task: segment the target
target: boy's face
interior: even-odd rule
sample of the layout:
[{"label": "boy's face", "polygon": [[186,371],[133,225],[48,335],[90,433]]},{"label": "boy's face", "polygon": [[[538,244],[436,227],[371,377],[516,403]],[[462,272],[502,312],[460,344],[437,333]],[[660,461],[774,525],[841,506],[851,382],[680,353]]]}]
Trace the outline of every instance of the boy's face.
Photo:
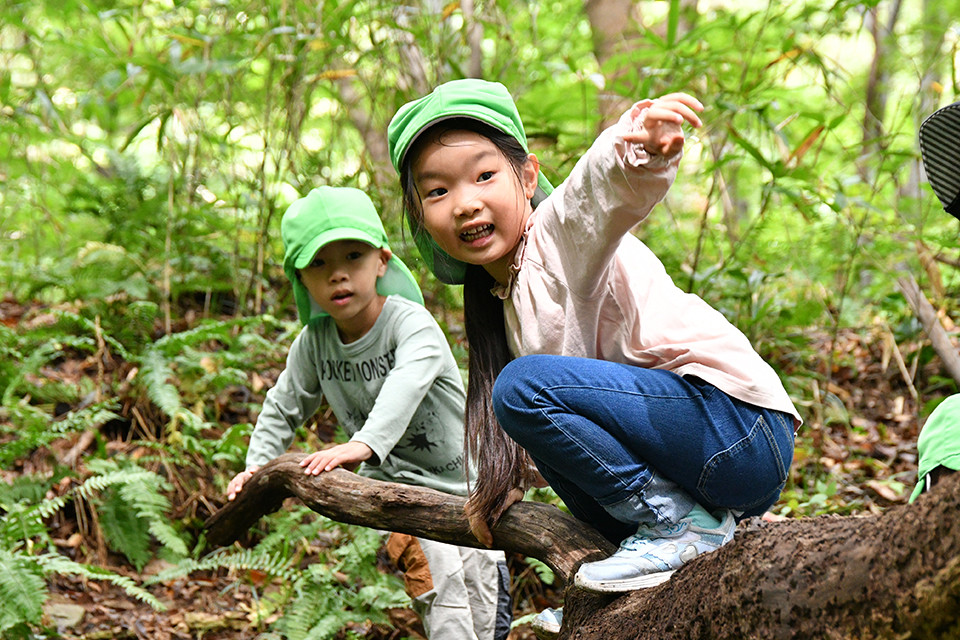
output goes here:
[{"label": "boy's face", "polygon": [[335,320],[344,342],[351,342],[365,335],[377,320],[385,299],[376,292],[377,279],[385,273],[392,253],[387,249],[374,247],[364,242],[355,240],[340,240],[329,243],[318,250],[310,264],[299,271],[301,281],[317,304]]}]

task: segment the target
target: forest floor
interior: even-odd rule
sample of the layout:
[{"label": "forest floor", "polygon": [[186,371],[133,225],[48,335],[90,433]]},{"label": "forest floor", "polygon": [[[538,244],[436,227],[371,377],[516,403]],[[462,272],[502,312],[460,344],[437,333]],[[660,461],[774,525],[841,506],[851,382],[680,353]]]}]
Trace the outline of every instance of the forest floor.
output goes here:
[{"label": "forest floor", "polygon": [[[846,513],[878,513],[888,506],[905,503],[915,480],[919,406],[908,380],[937,374],[909,372],[911,358],[903,357],[905,368],[896,366],[897,346],[888,330],[843,331],[834,339],[827,335],[811,337],[808,349],[819,375],[808,377],[812,389],[791,390],[794,396],[814,399],[798,405],[806,420],[799,433],[797,453],[788,490],[774,511],[803,515],[823,512]],[[272,587],[253,571],[242,579],[224,574],[196,574],[148,587],[168,609],[159,613],[108,583],[61,576],[52,579],[47,610],[51,627],[58,628],[61,638],[92,640],[96,638],[195,639],[255,638],[268,629],[271,619],[259,620],[257,600],[267,597]],[[68,459],[75,468],[82,467],[84,455],[123,452],[135,459],[141,453],[138,441],[144,434],[105,428],[93,436],[74,433],[0,471],[0,478],[9,483],[20,475],[52,473],[54,465]],[[88,518],[70,508],[50,519],[49,534],[62,554],[74,559],[102,566],[138,581],[169,566],[156,559],[138,573],[123,556],[108,552],[102,540],[91,539]],[[543,584],[521,557],[509,559],[516,618],[561,603],[562,591]],[[391,624],[358,624],[337,636],[381,640],[418,636],[422,629],[416,615],[409,609],[388,610]],[[199,523],[224,504],[211,477],[199,478],[200,494],[182,495],[180,505],[174,498],[175,518],[191,517]],[[42,375],[81,386],[82,377],[102,375],[87,356],[60,359]],[[8,300],[0,311],[0,320],[12,328],[30,319],[32,311]],[[228,396],[219,410],[233,423],[250,420],[247,396],[232,406]],[[528,625],[521,625],[511,633],[510,640],[530,640],[534,637]],[[284,365],[279,361],[270,370],[258,372],[268,386]],[[317,440],[329,442],[333,434],[320,420]],[[919,352],[922,344],[900,345],[901,353]],[[76,479],[64,478],[61,491]],[[83,616],[78,620],[66,620],[72,613]],[[383,563],[383,571],[396,570]],[[794,507],[784,510],[792,498]]]}]

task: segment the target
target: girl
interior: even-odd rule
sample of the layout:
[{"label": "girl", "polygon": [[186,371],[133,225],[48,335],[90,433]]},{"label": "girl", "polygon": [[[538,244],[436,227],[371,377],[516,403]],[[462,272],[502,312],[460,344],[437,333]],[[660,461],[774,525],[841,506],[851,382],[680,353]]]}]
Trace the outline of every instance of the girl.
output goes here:
[{"label": "girl", "polygon": [[555,192],[541,174],[536,156],[527,152],[525,133],[514,103],[502,84],[462,79],[442,85],[427,96],[401,107],[387,131],[392,162],[400,174],[407,220],[427,264],[443,282],[464,284],[464,312],[470,353],[465,445],[478,464],[479,475],[467,508],[478,539],[491,545],[490,526],[533,482],[527,454],[574,515],[622,545],[611,558],[580,566],[574,583],[591,591],[618,592],[660,584],[684,563],[731,541],[737,519],[762,513],[777,500],[787,478],[799,416],[773,369],[758,356],[742,333],[700,298],[677,289],[656,256],[629,231],[663,198],[675,177],[683,144],[682,122],[700,127],[700,102],[680,92],[637,103],[602,134]]}]

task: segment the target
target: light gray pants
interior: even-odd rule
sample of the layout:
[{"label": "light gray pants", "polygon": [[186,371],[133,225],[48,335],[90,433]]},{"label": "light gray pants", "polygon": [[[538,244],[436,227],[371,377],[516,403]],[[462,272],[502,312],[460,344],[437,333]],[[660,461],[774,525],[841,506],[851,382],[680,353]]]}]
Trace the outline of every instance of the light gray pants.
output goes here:
[{"label": "light gray pants", "polygon": [[421,618],[428,637],[434,640],[503,640],[508,636],[512,615],[509,593],[509,578],[503,552],[499,551],[454,546],[404,534],[392,533],[387,542],[387,551],[391,558],[404,573],[406,592],[411,597],[413,609]]}]

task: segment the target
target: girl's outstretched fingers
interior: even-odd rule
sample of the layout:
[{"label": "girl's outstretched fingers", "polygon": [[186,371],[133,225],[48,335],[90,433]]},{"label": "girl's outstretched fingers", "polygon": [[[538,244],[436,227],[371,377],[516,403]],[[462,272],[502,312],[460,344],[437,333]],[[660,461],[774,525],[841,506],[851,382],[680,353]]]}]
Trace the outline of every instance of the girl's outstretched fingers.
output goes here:
[{"label": "girl's outstretched fingers", "polygon": [[694,127],[702,127],[702,122],[697,113],[704,110],[703,104],[694,97],[684,93],[671,93],[654,100],[646,118],[657,119],[674,122],[681,124],[684,120]]},{"label": "girl's outstretched fingers", "polygon": [[696,98],[684,93],[671,93],[652,101],[644,116],[642,128],[636,131],[625,133],[623,137],[625,141],[641,144],[651,154],[666,156],[671,156],[683,150],[684,138],[681,126],[685,121],[695,127],[701,126],[702,122],[696,112],[704,109],[703,105]]}]

